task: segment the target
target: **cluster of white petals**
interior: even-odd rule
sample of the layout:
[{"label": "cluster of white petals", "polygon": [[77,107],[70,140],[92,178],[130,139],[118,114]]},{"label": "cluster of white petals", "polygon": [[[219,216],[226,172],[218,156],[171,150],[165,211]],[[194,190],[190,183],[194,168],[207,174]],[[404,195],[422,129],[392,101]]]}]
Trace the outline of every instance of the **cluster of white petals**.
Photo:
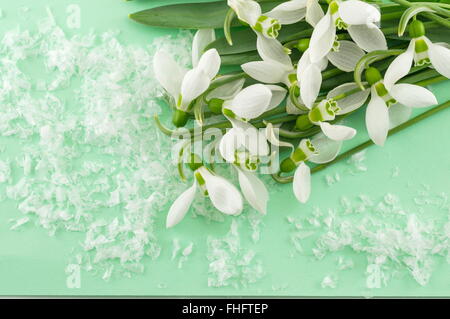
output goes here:
[{"label": "cluster of white petals", "polygon": [[[263,12],[260,3],[252,0],[227,0],[228,5],[243,24],[248,25],[257,35],[256,48],[261,59],[242,64],[241,68],[248,77],[235,79],[209,89],[215,79],[226,79],[228,75],[218,76],[221,59],[216,49],[204,50],[215,40],[214,29],[200,29],[193,38],[192,69],[188,71],[177,65],[167,52],[157,52],[154,60],[156,77],[172,98],[174,107],[185,112],[191,112],[193,102],[198,99],[204,107],[214,101],[217,106],[216,113],[221,113],[230,123],[231,128],[217,142],[218,152],[223,160],[235,168],[241,192],[248,203],[262,214],[266,213],[269,194],[265,185],[258,177],[258,164],[262,160],[277,156],[279,148],[291,148],[290,156],[281,163],[278,172],[293,172],[293,193],[301,203],[305,203],[311,195],[311,172],[308,162],[321,164],[333,161],[339,153],[344,141],[352,139],[357,133],[356,129],[337,123],[341,116],[353,112],[367,103],[366,124],[369,136],[377,145],[383,145],[390,129],[407,120],[411,113],[411,108],[431,106],[438,103],[434,94],[427,89],[413,84],[399,83],[409,72],[413,65],[431,64],[435,70],[446,77],[450,77],[450,50],[443,44],[433,43],[425,36],[413,37],[407,50],[395,58],[383,76],[364,84],[351,82],[339,85],[325,95],[322,91],[323,73],[330,63],[341,72],[354,72],[362,58],[374,51],[384,51],[388,49],[386,38],[380,29],[381,11],[372,4],[357,0],[331,0],[325,13],[317,0],[293,0],[284,2],[267,12]],[[167,228],[176,225],[186,214],[199,188],[218,210],[227,215],[237,215],[244,209],[241,194],[230,182],[201,164],[194,171],[194,183],[171,206],[167,219]],[[260,130],[251,123],[278,107],[285,102],[285,113],[298,115],[296,129],[303,131],[316,127],[321,132],[309,138],[300,139],[297,146],[279,139],[277,134],[278,126],[265,121],[265,130]],[[277,39],[281,26],[296,23],[303,20],[314,28],[303,49],[298,46],[301,56],[294,62],[292,50]]]}]

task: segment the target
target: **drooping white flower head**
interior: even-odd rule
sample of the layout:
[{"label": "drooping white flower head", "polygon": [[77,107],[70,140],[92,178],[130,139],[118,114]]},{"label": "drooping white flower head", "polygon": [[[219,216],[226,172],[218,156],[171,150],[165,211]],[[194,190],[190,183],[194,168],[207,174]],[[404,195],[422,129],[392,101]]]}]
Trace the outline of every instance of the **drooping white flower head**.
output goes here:
[{"label": "drooping white flower head", "polygon": [[259,82],[271,84],[282,83],[289,87],[295,82],[295,69],[288,53],[279,41],[275,39],[269,39],[262,37],[257,37],[257,47],[258,53],[262,59],[262,61],[249,62],[242,65],[242,69],[250,76]]},{"label": "drooping white flower head", "polygon": [[[389,83],[383,80],[376,69],[370,68],[369,70],[375,74],[369,82],[371,85],[371,98],[366,111],[366,125],[370,138],[378,145],[383,146],[385,142],[390,127],[397,125],[401,122],[408,118],[411,113],[410,108],[417,108],[431,106],[437,104],[437,100],[433,93],[427,89],[417,85],[402,83],[397,83],[391,81],[398,76],[391,73],[398,71],[395,69],[391,69],[386,72],[385,77],[389,79]],[[366,71],[366,78],[368,73]]]},{"label": "drooping white flower head", "polygon": [[[302,139],[296,149],[289,143],[280,141],[273,132],[273,127],[270,123],[266,129],[266,135],[269,141],[274,145],[278,147],[291,147],[292,151],[290,157],[286,160],[296,167],[295,170],[293,180],[293,192],[298,201],[302,203],[306,203],[310,197],[311,191],[311,172],[309,166],[305,163],[308,161],[318,164],[330,162],[335,159],[339,153],[342,146],[342,141],[331,140],[322,133],[317,134],[311,139]],[[283,169],[283,162],[280,167]]]},{"label": "drooping white flower head", "polygon": [[409,72],[413,63],[417,66],[431,64],[435,69],[438,72],[445,77],[450,78],[450,49],[443,45],[432,43],[425,35],[417,38],[412,38],[406,51],[395,58],[387,70],[384,79],[385,86],[391,86],[402,78],[406,76]]},{"label": "drooping white flower head", "polygon": [[202,54],[203,49],[214,39],[213,34],[211,30],[199,30],[194,38],[192,60],[194,68],[189,71],[177,64],[170,56],[167,52],[159,51],[155,54],[153,62],[155,75],[156,78],[163,87],[173,98],[176,107],[181,110],[186,111],[192,101],[205,92],[208,88],[212,80],[217,74],[220,68],[221,61],[218,53],[216,49],[211,49]]},{"label": "drooping white flower head", "polygon": [[279,21],[266,15],[263,15],[260,5],[256,1],[250,0],[228,0],[228,6],[233,9],[240,20],[246,23],[259,35],[269,38],[275,38],[278,36],[278,32],[281,28],[281,25]]},{"label": "drooping white flower head", "polygon": [[260,116],[264,113],[278,106],[283,100],[286,94],[286,90],[280,86],[272,85],[254,84],[243,89],[232,98],[232,99],[224,101],[223,106],[223,112],[227,117],[246,122]]},{"label": "drooping white flower head", "polygon": [[243,208],[243,201],[240,193],[235,186],[225,179],[212,173],[206,167],[202,166],[194,172],[195,179],[193,185],[179,196],[172,205],[169,210],[166,221],[166,227],[169,228],[174,226],[182,220],[188,211],[195,197],[197,188],[200,188],[210,199],[213,205],[221,212],[228,215],[237,215],[241,213]]},{"label": "drooping white flower head", "polygon": [[310,49],[311,61],[315,63],[327,55],[331,50],[336,39],[336,29],[346,29],[355,43],[362,49],[368,52],[376,50],[387,50],[387,43],[383,33],[375,24],[380,21],[381,15],[377,8],[370,4],[356,0],[349,0],[345,1],[335,0],[330,3],[327,14],[318,22],[311,37]]},{"label": "drooping white flower head", "polygon": [[282,25],[286,25],[296,23],[306,18],[307,22],[313,25],[323,16],[323,11],[318,3],[318,0],[291,0],[280,4],[270,11],[265,14],[270,17],[278,20]]},{"label": "drooping white flower head", "polygon": [[260,213],[265,215],[267,212],[267,205],[269,198],[269,194],[267,189],[263,182],[258,178],[256,172],[243,168],[240,166],[234,165],[238,173],[238,176],[240,188],[245,198],[250,205]]},{"label": "drooping white flower head", "polygon": [[345,83],[330,91],[325,99],[314,105],[308,113],[300,116],[301,121],[298,121],[296,125],[297,129],[302,130],[307,130],[313,125],[319,126],[324,134],[330,139],[338,141],[347,140],[353,138],[356,134],[356,130],[347,126],[329,123],[335,120],[337,115],[343,115],[351,112],[362,106],[366,101],[369,94],[369,90],[360,91],[355,83],[351,83]]}]

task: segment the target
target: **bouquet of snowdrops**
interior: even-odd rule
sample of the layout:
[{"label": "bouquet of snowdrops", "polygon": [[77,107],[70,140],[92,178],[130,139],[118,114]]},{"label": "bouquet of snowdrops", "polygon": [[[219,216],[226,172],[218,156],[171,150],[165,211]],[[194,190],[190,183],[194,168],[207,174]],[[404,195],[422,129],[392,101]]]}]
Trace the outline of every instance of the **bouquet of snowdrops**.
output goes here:
[{"label": "bouquet of snowdrops", "polygon": [[[385,143],[387,136],[450,106],[448,101],[410,120],[412,108],[432,107],[439,102],[427,86],[450,78],[450,4],[444,2],[413,2],[398,0],[391,2],[348,0],[230,0],[213,2],[169,5],[135,13],[129,16],[138,22],[153,26],[176,28],[197,29],[192,43],[192,68],[187,70],[176,63],[169,52],[156,52],[154,59],[155,75],[166,92],[168,106],[173,109],[173,129],[163,125],[155,115],[156,123],[165,134],[183,136],[178,165],[180,175],[184,179],[183,166],[188,165],[193,172],[193,184],[172,204],[167,217],[167,227],[175,226],[185,216],[198,190],[210,198],[213,205],[224,214],[237,215],[242,211],[244,197],[252,207],[265,215],[269,196],[265,185],[258,177],[259,173],[269,173],[280,183],[292,182],[294,195],[303,204],[310,195],[311,174],[374,143],[381,146]],[[354,128],[339,124],[343,119],[366,104],[365,123],[371,140],[339,155],[343,141],[352,139],[357,132]],[[234,167],[237,173],[241,192],[230,182],[216,173],[213,167],[218,158]],[[205,146],[216,158],[194,151],[193,143],[214,135],[215,139]],[[216,29],[222,29],[224,36],[216,38]],[[287,149],[282,154],[283,159],[278,160],[281,148]]]}]

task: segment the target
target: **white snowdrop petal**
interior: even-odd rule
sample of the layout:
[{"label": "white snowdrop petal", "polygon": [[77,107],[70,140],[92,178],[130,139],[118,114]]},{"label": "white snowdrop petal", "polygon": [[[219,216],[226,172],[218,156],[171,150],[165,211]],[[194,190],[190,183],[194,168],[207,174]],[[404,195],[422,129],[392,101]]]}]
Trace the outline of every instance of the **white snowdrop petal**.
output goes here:
[{"label": "white snowdrop petal", "polygon": [[439,73],[448,78],[450,78],[450,49],[446,47],[442,46],[438,44],[434,44],[428,41],[427,42],[429,48],[429,52],[428,50],[430,60],[433,66]]},{"label": "white snowdrop petal", "polygon": [[[357,109],[363,105],[366,101],[370,93],[369,89],[359,91],[356,93],[351,94],[344,98],[337,101],[338,106],[340,109],[339,114],[344,114],[349,113]],[[357,84],[353,82],[349,82],[351,83],[346,83],[339,86],[329,92],[327,96],[328,99],[332,98],[344,93],[349,92],[353,90],[358,88]]]},{"label": "white snowdrop petal", "polygon": [[242,118],[248,119],[252,119],[257,117],[264,113],[268,107],[270,103],[272,97],[272,93],[270,89],[266,86],[262,84],[254,84],[244,89],[235,96],[228,107],[230,109],[238,116]]},{"label": "white snowdrop petal", "polygon": [[202,69],[205,74],[209,77],[210,81],[216,76],[219,71],[221,62],[220,56],[217,51],[216,49],[211,49],[207,51],[201,56],[201,57],[198,63],[197,68]]},{"label": "white snowdrop petal", "polygon": [[292,24],[298,22],[304,18],[306,13],[306,0],[292,0],[280,4],[270,11],[264,14],[265,15],[278,20],[282,24]]},{"label": "white snowdrop petal", "polygon": [[310,25],[314,26],[323,18],[324,14],[322,8],[317,0],[307,0],[307,4],[306,5],[307,7],[305,19]]},{"label": "white snowdrop petal", "polygon": [[221,139],[219,145],[219,151],[222,157],[228,162],[232,163],[235,159],[235,151],[242,145],[242,141],[243,137],[240,133],[238,128],[230,128],[226,133]]},{"label": "white snowdrop petal", "polygon": [[387,50],[387,43],[384,35],[381,30],[374,26],[370,27],[365,25],[350,25],[348,28],[348,32],[355,43],[362,49],[368,52],[379,50]]},{"label": "white snowdrop petal", "polygon": [[261,8],[259,4],[255,1],[241,0],[228,0],[228,4],[236,13],[239,19],[247,23],[252,26],[257,22],[257,20],[261,15]]},{"label": "white snowdrop petal", "polygon": [[357,63],[364,55],[364,51],[357,46],[353,41],[347,41],[339,41],[340,45],[338,52],[331,51],[327,56],[330,62],[335,66],[341,70],[348,72],[354,71]]},{"label": "white snowdrop petal", "polygon": [[201,56],[202,56],[204,49],[211,43],[215,40],[215,33],[214,29],[199,29],[194,36],[193,40],[192,51],[192,61],[193,67],[197,66]]},{"label": "white snowdrop petal", "polygon": [[287,93],[286,89],[280,86],[274,85],[266,85],[266,87],[270,89],[272,94],[272,96],[268,107],[266,111],[268,111],[280,105],[281,103],[285,98]]},{"label": "white snowdrop petal", "polygon": [[315,148],[317,153],[316,155],[312,155],[309,159],[310,162],[318,164],[321,164],[330,162],[336,158],[340,151],[342,146],[342,141],[336,141],[326,137],[323,133],[319,133],[314,136],[311,141]]},{"label": "white snowdrop petal", "polygon": [[208,192],[208,195],[213,205],[220,211],[225,214],[230,215],[237,215],[241,213],[243,208],[243,200],[241,195],[234,185],[222,177],[214,175],[204,170],[201,174],[205,181],[205,186]]},{"label": "white snowdrop petal", "polygon": [[[241,91],[243,87],[245,82],[245,78],[242,78],[225,84],[220,86],[213,90],[207,95],[206,99],[209,100],[213,98],[216,98],[224,100],[230,100],[237,94]],[[226,77],[228,76],[223,76]]]},{"label": "white snowdrop petal", "polygon": [[175,201],[170,208],[166,220],[166,227],[169,228],[174,226],[180,222],[184,217],[188,211],[195,197],[196,189],[196,182],[192,186],[181,194]]},{"label": "white snowdrop petal", "polygon": [[350,127],[345,126],[341,125],[333,125],[327,122],[320,122],[319,124],[323,133],[329,138],[336,141],[340,141],[352,139],[356,134],[356,130]]},{"label": "white snowdrop petal", "polygon": [[388,109],[385,103],[376,93],[374,89],[372,89],[372,93],[371,100],[368,105],[366,112],[366,125],[368,132],[369,136],[374,142],[376,145],[383,146],[387,137],[388,132],[389,128],[389,120]]},{"label": "white snowdrop petal", "polygon": [[292,63],[290,58],[288,54],[286,53],[284,48],[282,44],[276,39],[271,39],[264,37],[259,36],[257,39],[257,49],[258,53],[264,61],[273,61],[278,63],[284,66],[288,70],[293,69]]},{"label": "white snowdrop petal", "polygon": [[155,76],[158,81],[163,87],[166,91],[176,99],[177,99],[181,89],[181,84],[186,71],[177,64],[167,53],[162,51],[158,51],[155,55],[153,61],[154,70]]},{"label": "white snowdrop petal", "polygon": [[411,68],[413,62],[414,56],[415,41],[411,41],[406,51],[395,58],[389,66],[384,76],[384,84],[387,90],[391,89],[395,83],[408,74]]},{"label": "white snowdrop petal", "polygon": [[181,87],[182,103],[182,108],[186,109],[191,102],[207,90],[210,84],[210,80],[208,76],[202,70],[198,68],[194,68],[186,73],[183,80]]},{"label": "white snowdrop petal", "polygon": [[354,0],[345,1],[339,2],[339,15],[344,22],[349,25],[361,25],[372,24],[375,22],[379,22],[381,18],[381,14],[379,10],[374,6],[362,1]]},{"label": "white snowdrop petal", "polygon": [[331,16],[328,12],[317,24],[314,29],[312,34],[309,48],[310,52],[310,56],[311,62],[315,63],[317,62],[328,54],[332,48],[335,38],[336,33],[336,29]]},{"label": "white snowdrop petal", "polygon": [[403,105],[414,108],[426,107],[429,106],[436,105],[438,102],[434,94],[429,90],[423,87],[417,85],[401,83],[403,84],[395,84],[389,92],[393,98]]},{"label": "white snowdrop petal", "polygon": [[390,126],[389,128],[391,129],[407,121],[410,117],[412,113],[412,108],[399,104],[396,104],[389,107],[389,118]]},{"label": "white snowdrop petal", "polygon": [[300,85],[300,94],[303,101],[307,107],[311,109],[318,96],[322,82],[322,77],[321,72],[318,66],[312,63],[307,69],[301,72]]},{"label": "white snowdrop petal", "polygon": [[262,181],[257,177],[255,173],[249,172],[241,169],[237,169],[238,173],[239,182],[241,190],[245,198],[251,206],[261,213],[265,215],[267,212],[267,203],[269,199],[269,194],[266,187]]},{"label": "white snowdrop petal", "polygon": [[311,190],[311,174],[310,169],[303,161],[297,168],[294,175],[293,182],[293,191],[296,198],[302,203],[306,203],[310,196]]},{"label": "white snowdrop petal", "polygon": [[253,62],[244,63],[241,67],[244,72],[254,79],[258,81],[263,83],[274,84],[283,82],[286,74],[284,67],[281,64],[270,61],[257,61]]}]

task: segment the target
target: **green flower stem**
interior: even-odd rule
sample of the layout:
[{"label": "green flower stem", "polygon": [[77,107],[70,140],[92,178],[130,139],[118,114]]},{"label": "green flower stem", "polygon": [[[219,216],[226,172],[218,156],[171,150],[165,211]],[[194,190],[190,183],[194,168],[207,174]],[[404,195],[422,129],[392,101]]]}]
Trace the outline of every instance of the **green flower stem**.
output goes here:
[{"label": "green flower stem", "polygon": [[[450,100],[423,113],[405,122],[394,128],[389,131],[388,136],[391,136],[411,126],[412,125],[424,120],[429,117],[439,112],[444,110],[450,106]],[[374,144],[372,140],[369,140],[343,153],[338,156],[332,161],[328,163],[318,165],[311,169],[311,173],[313,174],[323,170],[335,163],[344,160]],[[278,173],[273,175],[273,178],[280,183],[289,183],[293,181],[293,176],[282,176]]]},{"label": "green flower stem", "polygon": [[[433,13],[426,12],[422,13],[422,15],[429,19],[434,21],[448,28],[450,28],[450,20],[443,18]],[[391,0],[394,2],[406,7],[410,7],[416,5],[406,0]]]}]

